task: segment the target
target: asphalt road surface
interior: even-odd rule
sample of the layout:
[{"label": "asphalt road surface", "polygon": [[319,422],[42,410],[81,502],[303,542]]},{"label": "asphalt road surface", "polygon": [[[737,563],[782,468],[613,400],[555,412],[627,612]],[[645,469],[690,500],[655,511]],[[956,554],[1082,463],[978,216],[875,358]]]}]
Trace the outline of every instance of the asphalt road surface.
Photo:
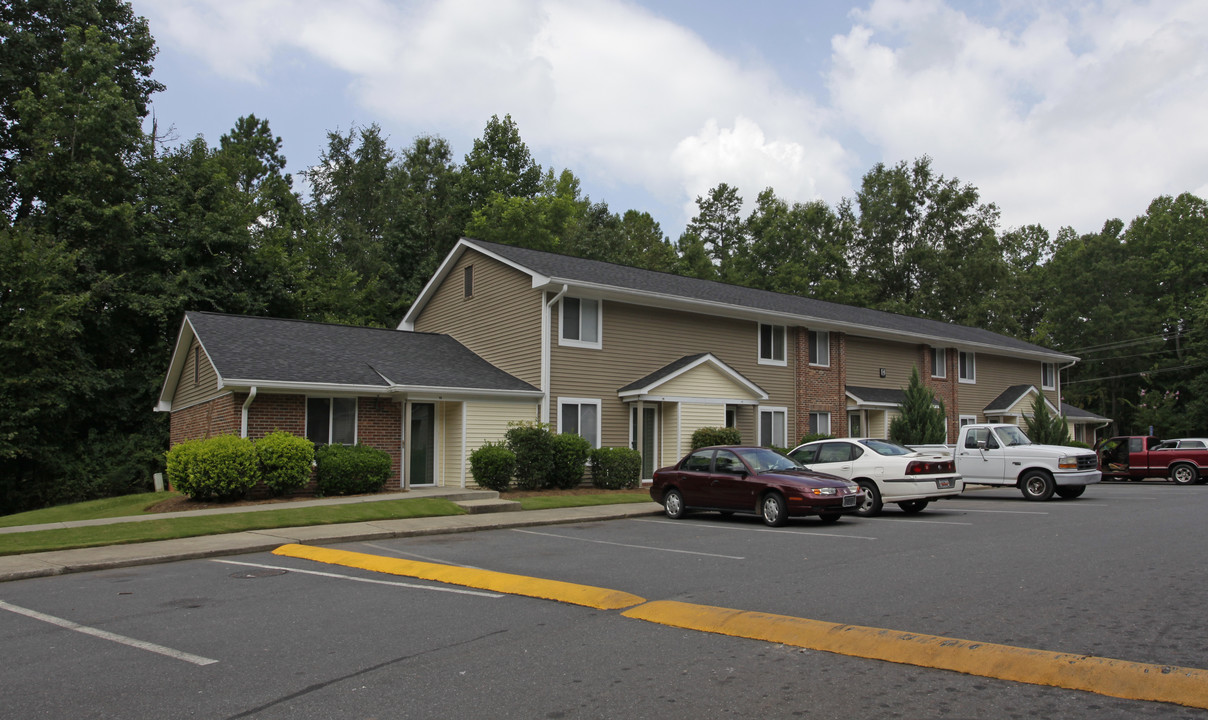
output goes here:
[{"label": "asphalt road surface", "polygon": [[[9,718],[837,718],[1206,718],[1206,710],[881,661],[634,620],[620,612],[441,583],[267,553],[0,583],[0,717]],[[847,518],[832,526],[807,518],[772,531],[753,519],[700,513],[675,522],[658,517],[347,544],[340,549],[391,558],[455,565],[623,591],[651,601],[675,601],[1163,666],[1208,669],[1208,620],[1201,608],[1208,589],[1202,562],[1208,554],[1208,487],[1148,482],[1093,485],[1082,498],[1029,504],[1015,490],[976,490],[910,517],[892,507],[877,519]]]}]

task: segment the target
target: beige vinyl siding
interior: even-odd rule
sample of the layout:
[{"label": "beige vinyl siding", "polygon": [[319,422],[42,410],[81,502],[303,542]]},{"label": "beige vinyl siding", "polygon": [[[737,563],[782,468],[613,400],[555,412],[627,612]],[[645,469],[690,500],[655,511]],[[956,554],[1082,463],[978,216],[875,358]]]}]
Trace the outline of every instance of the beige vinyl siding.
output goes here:
[{"label": "beige vinyl siding", "polygon": [[[1040,389],[1040,362],[997,356],[985,353],[977,353],[975,358],[976,380],[975,384],[961,383],[957,388],[961,415],[977,415],[980,420],[985,420],[984,409],[1009,387],[1030,384]],[[1054,406],[1058,406],[1056,391],[1046,391],[1045,395]],[[1030,410],[1030,395],[1027,404]]]},{"label": "beige vinyl siding", "polygon": [[705,427],[723,427],[725,420],[725,405],[685,403],[680,405],[681,410],[680,435],[680,452],[677,454],[681,457],[690,451],[692,434],[698,429]]},{"label": "beige vinyl siding", "polygon": [[662,403],[660,407],[660,436],[662,440],[660,459],[657,467],[667,467],[677,462],[687,451],[684,447],[689,443],[682,440],[681,435],[681,405],[677,403]]},{"label": "beige vinyl siding", "polygon": [[725,399],[738,397],[756,399],[748,388],[739,385],[730,377],[711,364],[704,364],[659,386],[654,393],[662,396]]},{"label": "beige vinyl siding", "polygon": [[[913,368],[923,362],[919,345],[890,342],[846,335],[846,384],[850,386],[895,389],[904,388],[908,385]],[[919,367],[920,377],[926,378],[930,376],[930,367]],[[886,377],[880,377],[880,371],[883,367],[886,371]]]},{"label": "beige vinyl siding", "polygon": [[[556,345],[558,312],[551,313],[553,345],[551,355],[552,407],[556,407],[557,397],[598,398],[602,401],[601,436],[603,446],[627,446],[629,439],[629,414],[627,406],[617,398],[619,389],[685,356],[709,352],[767,392],[771,396],[760,404],[788,408],[788,427],[794,427],[795,343],[787,343],[786,366],[758,365],[758,324],[753,321],[734,320],[699,314],[665,310],[653,312],[650,308],[606,300],[603,305],[600,350]],[[720,415],[711,424],[724,425],[724,407],[720,406]],[[755,438],[744,430],[744,439],[754,443]]]},{"label": "beige vinyl siding", "polygon": [[[448,334],[493,365],[535,386],[539,386],[541,378],[541,293],[532,289],[531,277],[473,250],[466,250],[414,322],[415,331]],[[464,268],[473,265],[473,292],[470,298],[464,297]]]},{"label": "beige vinyl siding", "polygon": [[[217,373],[204,350],[198,351],[200,344],[195,338],[188,351],[183,370],[179,379],[172,402],[172,410],[178,410],[214,398],[220,394]],[[200,357],[200,369],[196,363],[196,357]]]},{"label": "beige vinyl siding", "polygon": [[[518,401],[468,401],[463,404],[464,422],[464,455],[461,443],[452,454],[458,458],[457,464],[465,467],[465,486],[476,487],[469,466],[469,455],[487,442],[502,441],[510,423],[525,421],[538,421],[540,404],[530,401]],[[461,483],[460,466],[456,482]]]},{"label": "beige vinyl siding", "polygon": [[440,464],[438,485],[445,487],[461,487],[468,474],[468,463],[464,462],[463,424],[464,404],[460,402],[442,402],[437,405],[440,432],[439,451]]}]

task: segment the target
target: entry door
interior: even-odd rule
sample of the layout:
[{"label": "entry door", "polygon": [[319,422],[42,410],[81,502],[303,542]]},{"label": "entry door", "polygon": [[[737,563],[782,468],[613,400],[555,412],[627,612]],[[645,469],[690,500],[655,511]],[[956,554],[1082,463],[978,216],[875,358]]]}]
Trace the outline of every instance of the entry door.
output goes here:
[{"label": "entry door", "polygon": [[410,436],[408,440],[410,471],[408,483],[411,486],[435,484],[435,405],[431,403],[411,403],[411,412]]},{"label": "entry door", "polygon": [[639,432],[639,408],[633,407],[631,414],[631,431],[632,445],[642,454],[642,479],[651,479],[656,468],[657,438],[657,406],[643,406],[640,410],[642,419]]}]

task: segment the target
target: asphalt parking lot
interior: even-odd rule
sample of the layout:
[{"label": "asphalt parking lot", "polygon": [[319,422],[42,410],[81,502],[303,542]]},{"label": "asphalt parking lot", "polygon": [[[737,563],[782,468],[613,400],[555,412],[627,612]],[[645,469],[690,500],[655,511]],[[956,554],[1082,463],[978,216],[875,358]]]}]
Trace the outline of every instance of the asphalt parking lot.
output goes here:
[{"label": "asphalt parking lot", "polygon": [[[189,709],[196,717],[458,717],[473,713],[499,717],[764,717],[981,716],[1120,717],[1208,717],[1204,710],[867,659],[632,620],[620,613],[262,553],[12,582],[0,586],[0,602],[45,616],[0,611],[0,633],[11,660],[1,672],[12,717],[153,717]],[[468,567],[621,591],[651,601],[674,601],[1154,665],[1208,668],[1207,627],[1195,599],[1204,593],[1202,517],[1208,508],[1208,487],[1124,482],[1093,487],[1080,500],[1027,503],[1013,490],[979,490],[910,517],[891,508],[880,518],[825,525],[807,518],[773,530],[750,518],[699,514],[676,522],[656,517],[342,544],[337,548],[382,557]],[[117,637],[73,631],[45,618],[59,619]]]}]

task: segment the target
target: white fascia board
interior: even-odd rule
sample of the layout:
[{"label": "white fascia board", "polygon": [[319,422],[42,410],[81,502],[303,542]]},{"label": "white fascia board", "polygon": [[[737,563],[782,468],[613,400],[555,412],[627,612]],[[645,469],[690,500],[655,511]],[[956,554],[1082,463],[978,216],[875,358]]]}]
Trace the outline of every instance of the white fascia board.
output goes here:
[{"label": "white fascia board", "polygon": [[684,404],[715,405],[733,405],[756,406],[760,404],[760,400],[728,398],[697,397],[636,394],[628,393],[620,397],[625,402],[670,402]]},{"label": "white fascia board", "polygon": [[468,398],[498,398],[502,397],[523,398],[539,398],[543,394],[539,391],[507,390],[483,388],[475,388],[393,385],[369,385],[271,381],[248,379],[232,379],[225,386],[230,389],[241,390],[255,386],[263,393],[267,391],[349,396],[382,395],[397,394]]},{"label": "white fascia board", "polygon": [[670,374],[657,380],[642,388],[620,393],[619,397],[626,399],[645,395],[660,386],[687,373],[705,363],[711,364],[736,383],[746,388],[760,399],[765,400],[769,398],[767,393],[711,353],[705,353],[702,357]]},{"label": "white fascia board", "polygon": [[768,311],[725,303],[701,300],[671,294],[640,291],[564,278],[548,277],[542,285],[538,283],[539,276],[527,270],[534,278],[534,288],[550,290],[559,289],[564,285],[569,286],[576,296],[608,300],[770,324],[807,327],[811,329],[844,332],[856,336],[943,347],[1046,362],[1068,362],[1075,365],[1081,358],[1063,353],[1020,350],[986,343],[958,341],[951,338],[926,334],[917,334],[817,318],[812,316]]},{"label": "white fascia board", "polygon": [[196,338],[206,359],[214,369],[217,380],[217,388],[222,389],[224,383],[220,370],[211,360],[203,342],[186,315],[183,320],[173,351],[168,370],[159,399],[154,408],[155,412],[168,412],[172,410],[172,402],[188,357],[188,351],[192,341]]}]

